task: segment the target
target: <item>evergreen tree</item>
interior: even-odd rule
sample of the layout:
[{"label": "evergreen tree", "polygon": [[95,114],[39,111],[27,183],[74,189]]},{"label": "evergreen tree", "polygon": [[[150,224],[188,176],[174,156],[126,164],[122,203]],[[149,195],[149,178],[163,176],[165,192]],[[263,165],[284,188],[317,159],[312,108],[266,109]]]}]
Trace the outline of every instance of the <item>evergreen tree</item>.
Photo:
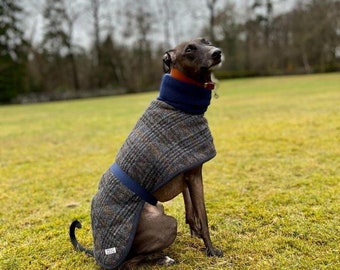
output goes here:
[{"label": "evergreen tree", "polygon": [[26,49],[26,41],[25,43],[23,32],[20,28],[20,16],[22,9],[17,0],[0,0],[0,103],[9,102],[19,94],[24,91],[24,82],[26,70],[26,62],[27,56]]},{"label": "evergreen tree", "polygon": [[44,15],[45,23],[44,27],[43,46],[45,52],[47,52],[51,59],[51,60],[55,60],[61,56],[66,54],[69,41],[66,24],[67,18],[65,7],[64,0],[46,0],[44,11]]},{"label": "evergreen tree", "polygon": [[46,0],[43,14],[44,18],[44,31],[42,43],[45,58],[47,61],[47,68],[44,76],[48,82],[45,85],[45,91],[66,90],[71,87],[70,74],[68,62],[68,58],[71,53],[71,43],[68,26],[68,19],[64,0]]}]

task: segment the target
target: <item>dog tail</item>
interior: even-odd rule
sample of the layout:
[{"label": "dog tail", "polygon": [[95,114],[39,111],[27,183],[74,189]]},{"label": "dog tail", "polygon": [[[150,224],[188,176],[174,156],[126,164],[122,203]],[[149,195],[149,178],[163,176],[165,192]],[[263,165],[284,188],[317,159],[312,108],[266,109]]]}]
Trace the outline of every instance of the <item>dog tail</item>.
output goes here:
[{"label": "dog tail", "polygon": [[81,252],[85,252],[86,254],[91,256],[94,257],[94,253],[93,250],[88,249],[83,247],[77,240],[75,234],[75,230],[76,228],[80,229],[82,227],[81,223],[77,220],[76,220],[72,222],[69,229],[69,234],[71,242],[75,249],[81,251]]}]

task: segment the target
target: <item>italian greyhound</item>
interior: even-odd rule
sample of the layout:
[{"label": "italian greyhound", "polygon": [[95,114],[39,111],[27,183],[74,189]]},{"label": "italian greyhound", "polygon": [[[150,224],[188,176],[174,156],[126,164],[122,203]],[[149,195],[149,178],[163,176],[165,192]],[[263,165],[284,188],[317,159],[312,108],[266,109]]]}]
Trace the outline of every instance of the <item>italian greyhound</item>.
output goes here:
[{"label": "italian greyhound", "polygon": [[[186,216],[186,223],[190,226],[191,235],[202,238],[206,248],[206,254],[209,256],[216,256],[220,257],[223,255],[222,251],[213,246],[210,236],[204,198],[202,171],[202,163],[177,175],[172,179],[152,193],[153,197],[159,202],[165,202],[173,199],[181,193],[183,194]],[[167,51],[163,57],[163,68],[166,73],[170,73],[170,76],[178,80],[204,88],[206,92],[213,90],[214,85],[211,79],[211,73],[213,69],[221,65],[222,59],[222,54],[221,50],[213,46],[206,40],[202,38],[197,38],[177,45],[174,49]],[[177,235],[177,222],[175,218],[165,214],[164,209],[161,203],[155,205],[145,202],[139,220],[130,251],[124,263],[117,268],[122,269],[132,269],[140,262],[144,260],[148,255],[161,253],[166,248],[170,246],[174,241]],[[70,236],[73,246],[77,249],[83,251],[93,256],[93,251],[87,249],[81,246],[76,239],[75,234],[75,228],[80,228],[81,224],[75,220],[70,227]],[[168,265],[173,264],[174,260],[164,255],[157,263]]]}]

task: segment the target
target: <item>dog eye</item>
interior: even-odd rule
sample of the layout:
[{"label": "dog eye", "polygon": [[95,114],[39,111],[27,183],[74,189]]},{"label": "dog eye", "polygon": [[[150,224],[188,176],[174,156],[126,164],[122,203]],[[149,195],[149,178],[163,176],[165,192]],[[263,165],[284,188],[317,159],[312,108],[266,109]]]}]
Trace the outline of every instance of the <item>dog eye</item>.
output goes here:
[{"label": "dog eye", "polygon": [[189,44],[185,50],[185,53],[189,53],[198,49],[197,48],[195,45],[190,44],[190,46]]}]

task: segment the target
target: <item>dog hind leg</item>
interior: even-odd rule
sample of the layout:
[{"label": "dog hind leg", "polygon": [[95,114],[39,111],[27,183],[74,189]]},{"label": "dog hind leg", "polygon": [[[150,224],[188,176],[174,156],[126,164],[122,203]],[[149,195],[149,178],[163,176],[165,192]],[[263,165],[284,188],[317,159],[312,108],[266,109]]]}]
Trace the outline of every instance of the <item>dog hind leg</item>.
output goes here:
[{"label": "dog hind leg", "polygon": [[[174,241],[177,235],[177,220],[170,216],[164,214],[163,206],[159,203],[155,206],[145,203],[137,229],[130,253],[130,257],[142,255],[148,255],[154,253],[159,253],[164,249],[170,246]],[[174,262],[171,258],[162,256],[162,258],[158,257],[157,263],[165,265],[173,264]]]}]

